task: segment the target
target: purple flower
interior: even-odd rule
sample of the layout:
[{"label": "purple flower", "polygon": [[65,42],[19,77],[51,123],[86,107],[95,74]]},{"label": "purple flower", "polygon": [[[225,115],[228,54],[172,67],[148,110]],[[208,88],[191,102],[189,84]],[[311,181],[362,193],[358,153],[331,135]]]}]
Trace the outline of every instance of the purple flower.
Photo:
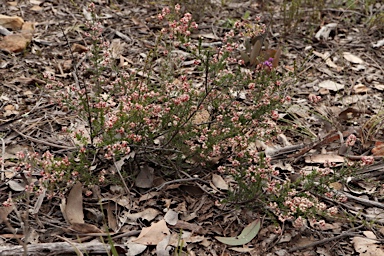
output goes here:
[{"label": "purple flower", "polygon": [[263,62],[262,64],[265,66],[270,67],[268,68],[272,68],[272,66],[273,58],[269,58],[268,60]]}]

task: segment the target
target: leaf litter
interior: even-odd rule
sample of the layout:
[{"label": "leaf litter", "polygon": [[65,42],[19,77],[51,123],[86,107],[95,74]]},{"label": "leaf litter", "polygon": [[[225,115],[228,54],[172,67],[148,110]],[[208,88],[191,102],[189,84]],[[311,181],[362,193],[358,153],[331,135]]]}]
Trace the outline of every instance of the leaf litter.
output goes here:
[{"label": "leaf litter", "polygon": [[[305,230],[297,231],[287,226],[280,234],[264,219],[262,228],[260,218],[249,212],[241,214],[229,207],[217,204],[217,200],[224,197],[216,190],[227,191],[231,181],[217,173],[194,173],[201,178],[183,177],[179,183],[174,183],[149,192],[145,191],[164,184],[165,180],[156,183],[158,171],[149,166],[141,166],[135,169],[140,178],[133,185],[134,191],[109,187],[92,188],[92,196],[86,196],[84,189],[79,183],[67,188],[62,199],[44,200],[40,197],[31,197],[34,217],[29,222],[31,234],[29,251],[39,256],[43,248],[60,249],[59,252],[93,251],[104,252],[107,244],[90,240],[93,234],[104,235],[108,232],[116,245],[125,247],[130,255],[155,252],[159,255],[169,255],[171,247],[176,248],[182,244],[191,255],[215,255],[224,250],[230,256],[234,251],[262,255],[273,253],[280,255],[300,255],[295,252],[310,253],[314,246],[320,252],[353,252],[359,255],[383,255],[381,243],[384,231],[372,233],[367,225],[355,230],[344,220],[328,223],[327,232],[310,223]],[[291,54],[299,47],[314,49],[313,54],[320,58],[307,63],[292,90],[294,108],[287,110],[283,117],[307,128],[310,139],[289,129],[284,135],[291,145],[277,140],[266,146],[275,149],[271,157],[276,159],[276,168],[284,168],[293,175],[301,169],[320,168],[329,161],[356,161],[367,155],[375,155],[379,161],[384,154],[382,121],[368,119],[381,111],[383,83],[383,64],[382,39],[373,33],[361,36],[362,24],[358,24],[359,29],[344,28],[337,15],[329,14],[332,21],[318,29],[311,43],[305,43],[294,34],[289,38],[281,38],[285,50],[281,54],[284,69],[290,70],[296,61],[312,55],[308,52]],[[82,39],[76,33],[82,30],[73,21],[80,23],[90,18],[86,11],[81,13],[71,4],[36,1],[28,1],[21,20],[19,9],[12,1],[5,4],[6,16],[0,15],[1,35],[0,47],[3,51],[0,74],[4,82],[1,88],[0,131],[3,135],[2,164],[3,169],[1,202],[5,202],[9,194],[15,198],[25,193],[25,178],[16,175],[14,161],[18,157],[10,150],[17,145],[23,152],[54,150],[70,150],[74,145],[72,139],[61,135],[60,128],[73,126],[82,129],[84,125],[74,117],[59,112],[51,102],[51,96],[43,94],[39,88],[46,83],[37,77],[45,71],[57,73],[63,78],[70,79],[72,64],[63,30],[70,39],[73,53],[88,51]],[[103,8],[99,16],[103,19],[112,42],[111,49],[121,68],[138,69],[132,65],[141,63],[143,54],[155,44],[151,32],[159,27],[146,17],[156,16],[159,7],[145,1],[141,3],[115,4],[116,9]],[[361,216],[360,222],[367,220],[382,226],[384,223],[382,197],[384,190],[380,183],[382,175],[382,162],[359,169],[346,185],[334,182],[334,189],[350,199],[339,207]],[[21,212],[29,213],[22,205],[8,206],[4,203],[0,208],[1,236],[9,241],[1,240],[0,249],[2,255],[18,255],[22,248],[10,244],[28,235],[22,231],[17,232],[8,225],[10,219],[19,221],[11,224],[15,227],[22,226]],[[249,8],[259,13],[259,5],[239,4],[234,8],[216,7],[212,14],[201,18],[203,24],[216,24],[217,19],[226,19],[227,14],[239,19]],[[340,151],[350,125],[354,127],[361,147],[349,152]],[[338,113],[319,115],[307,99],[309,95],[321,95],[326,98],[319,103],[327,110],[338,107]],[[213,25],[203,29],[201,35],[215,43],[218,39],[217,28]],[[210,113],[200,112],[196,117],[195,123],[207,122]],[[283,30],[280,23],[281,12],[276,8],[275,31]],[[132,164],[129,158],[115,166],[118,171]],[[107,218],[107,231],[103,218],[97,218],[97,211]],[[244,246],[229,249],[224,244]],[[21,46],[12,44],[13,38],[17,38]],[[364,98],[357,98],[355,94],[370,95]],[[84,237],[83,243],[78,243],[77,236]],[[154,73],[151,77],[155,82],[159,77]],[[346,44],[346,39],[353,43],[353,48]],[[331,247],[341,240],[339,248]],[[270,38],[270,43],[277,43],[276,38]],[[97,201],[102,197],[102,208]],[[362,177],[369,177],[368,184]],[[150,245],[157,245],[155,250]]]}]

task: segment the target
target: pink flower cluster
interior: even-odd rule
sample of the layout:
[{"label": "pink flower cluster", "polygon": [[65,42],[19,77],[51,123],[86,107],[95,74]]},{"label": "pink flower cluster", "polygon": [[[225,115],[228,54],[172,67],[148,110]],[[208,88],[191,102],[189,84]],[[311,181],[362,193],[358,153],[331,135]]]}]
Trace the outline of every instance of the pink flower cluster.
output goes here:
[{"label": "pink flower cluster", "polygon": [[[182,17],[178,20],[169,20],[169,28],[167,29],[162,29],[162,34],[167,34],[170,39],[173,39],[180,35],[185,36],[187,37],[191,35],[191,29],[195,29],[199,28],[197,23],[192,21],[192,15],[189,13],[185,13],[183,17]],[[160,21],[164,20],[164,18],[168,18],[170,15],[170,9],[166,7],[167,8],[163,8],[162,13],[157,16]],[[175,9],[176,13],[178,13],[180,9],[180,5],[176,4]]]}]

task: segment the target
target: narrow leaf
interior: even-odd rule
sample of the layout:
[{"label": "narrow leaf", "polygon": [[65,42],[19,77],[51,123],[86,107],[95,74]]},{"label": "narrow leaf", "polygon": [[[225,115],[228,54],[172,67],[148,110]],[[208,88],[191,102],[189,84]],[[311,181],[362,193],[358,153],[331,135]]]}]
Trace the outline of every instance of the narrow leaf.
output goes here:
[{"label": "narrow leaf", "polygon": [[246,226],[243,230],[239,236],[233,237],[215,237],[217,240],[225,244],[233,246],[243,245],[249,242],[254,238],[255,238],[259,231],[261,227],[261,223],[260,220],[255,220]]}]

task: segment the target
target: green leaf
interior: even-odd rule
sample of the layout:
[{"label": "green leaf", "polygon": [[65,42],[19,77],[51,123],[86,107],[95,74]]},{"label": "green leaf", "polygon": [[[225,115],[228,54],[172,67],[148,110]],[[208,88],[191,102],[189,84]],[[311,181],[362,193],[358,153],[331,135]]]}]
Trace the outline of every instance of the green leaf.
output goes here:
[{"label": "green leaf", "polygon": [[233,237],[215,237],[217,240],[225,244],[235,246],[239,245],[243,245],[251,241],[258,233],[261,227],[261,223],[259,219],[252,222],[245,227],[239,236]]},{"label": "green leaf", "polygon": [[250,11],[246,11],[243,16],[242,18],[243,20],[247,20],[250,16]]}]

